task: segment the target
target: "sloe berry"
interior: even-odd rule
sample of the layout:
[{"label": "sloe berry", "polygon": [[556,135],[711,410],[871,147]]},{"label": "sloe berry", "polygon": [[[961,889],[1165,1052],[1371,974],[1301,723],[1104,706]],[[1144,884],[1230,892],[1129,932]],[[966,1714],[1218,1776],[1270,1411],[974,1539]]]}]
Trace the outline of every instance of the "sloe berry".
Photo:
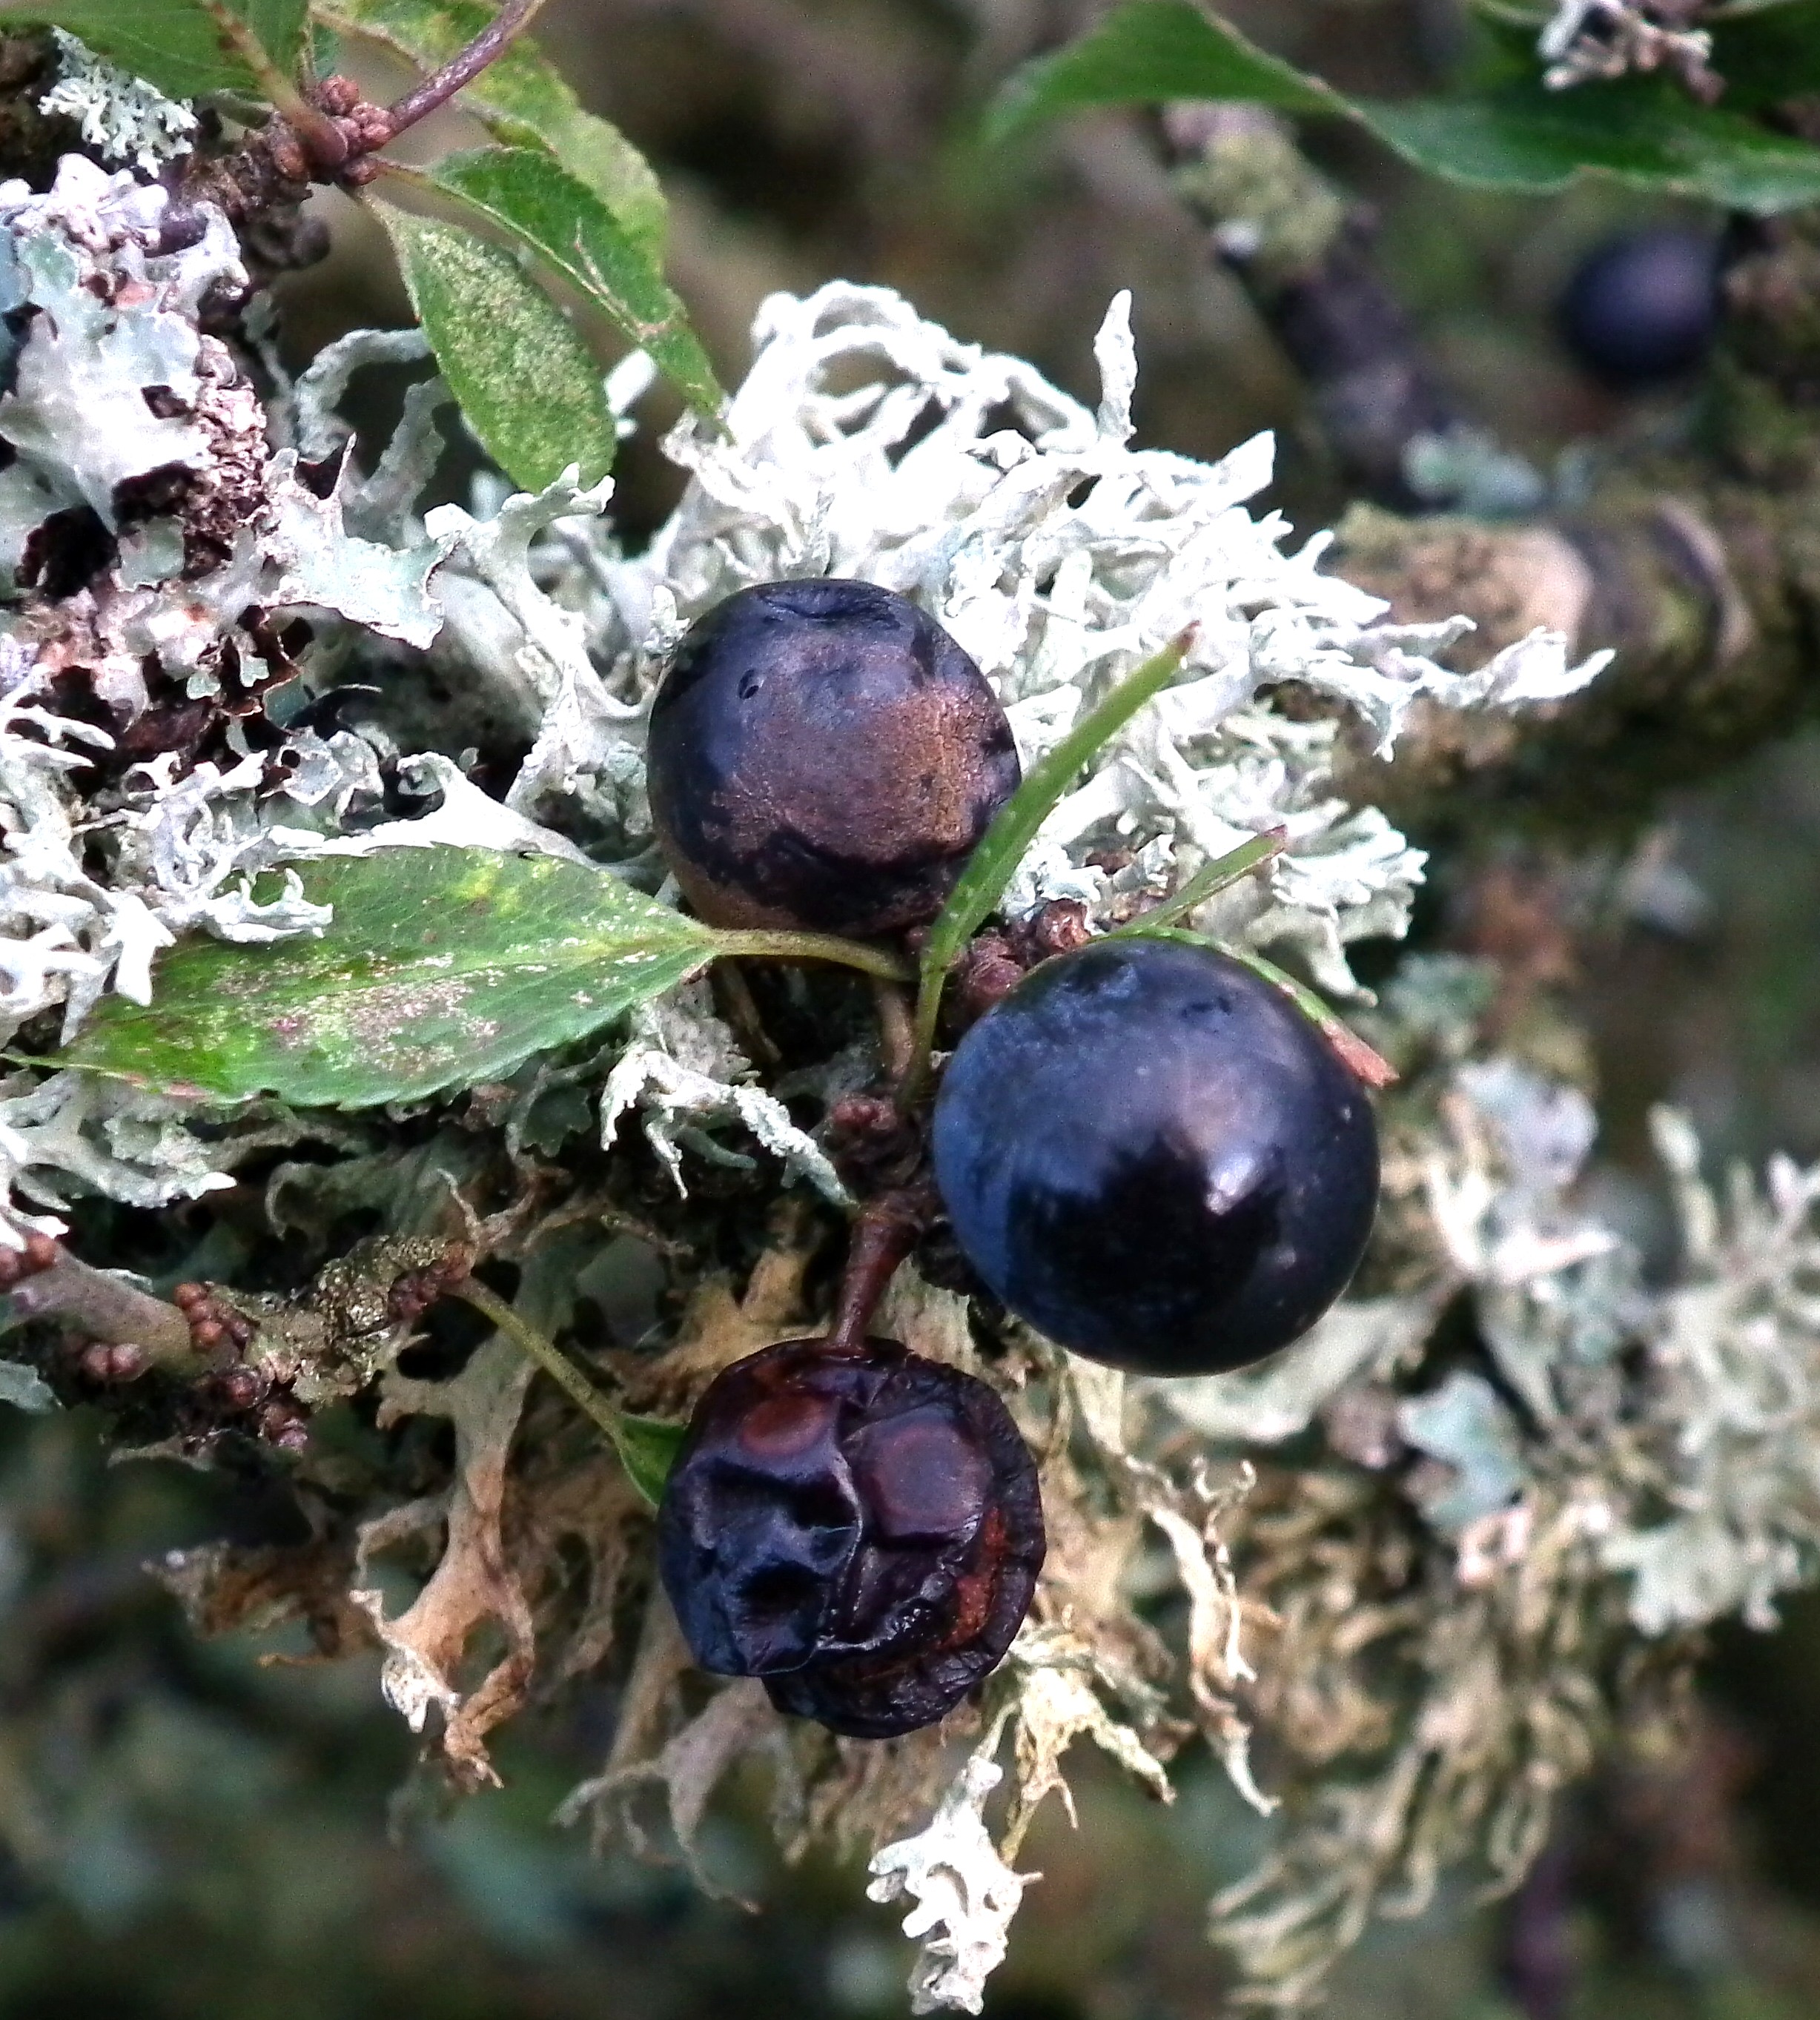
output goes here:
[{"label": "sloe berry", "polygon": [[1045,1551],[1035,1465],[1002,1401],[983,1382],[878,1338],[852,1352],[809,1338],[773,1345],[724,1369],[703,1395],[669,1475],[658,1517],[658,1561],[663,1583],[697,1662],[714,1673],[759,1677],[777,1708],[856,1738],[893,1737],[939,1720],[1000,1662],[1027,1611]]},{"label": "sloe berry", "polygon": [[867,937],[894,931],[935,915],[995,813],[1019,783],[1021,771],[1006,716],[973,660],[936,623],[904,598],[863,581],[825,579],[768,583],[733,594],[698,620],[681,641],[652,704],[648,754],[650,798],[659,843],[685,894],[703,918],[727,927],[790,927]]},{"label": "sloe berry", "polygon": [[1364,1090],[1313,1026],[1280,992],[1230,957],[1185,941],[1136,939],[1099,942],[1041,965],[966,1034],[948,1065],[935,1110],[932,1143],[935,1178],[960,1247],[989,1288],[1010,1309],[1066,1348],[1113,1366],[1164,1376],[1222,1372],[1260,1359],[1299,1336],[1339,1295],[1358,1264],[1373,1223],[1379,1177],[1375,1122]]},{"label": "sloe berry", "polygon": [[1593,250],[1577,268],[1561,298],[1558,318],[1564,341],[1585,370],[1618,390],[1644,387],[1690,374],[1704,362],[1716,334],[1720,311],[1717,247],[1709,234],[1666,225],[1612,237]]}]

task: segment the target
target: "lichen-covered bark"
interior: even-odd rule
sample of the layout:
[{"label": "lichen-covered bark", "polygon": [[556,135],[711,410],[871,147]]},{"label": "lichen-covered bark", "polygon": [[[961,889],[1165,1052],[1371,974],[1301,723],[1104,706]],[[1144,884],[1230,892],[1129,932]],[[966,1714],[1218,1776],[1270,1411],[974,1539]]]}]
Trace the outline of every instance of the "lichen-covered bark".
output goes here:
[{"label": "lichen-covered bark", "polygon": [[1608,467],[1584,501],[1546,500],[1526,516],[1413,515],[1425,447],[1466,427],[1461,411],[1369,259],[1333,187],[1298,154],[1282,121],[1255,107],[1173,107],[1164,122],[1178,191],[1209,231],[1213,254],[1241,278],[1305,379],[1340,467],[1379,504],[1356,506],[1341,525],[1334,565],[1412,622],[1464,612],[1480,627],[1471,650],[1509,642],[1541,623],[1566,632],[1575,653],[1614,648],[1612,667],[1582,693],[1515,719],[1466,718],[1422,706],[1392,773],[1356,743],[1343,774],[1349,793],[1393,806],[1404,817],[1520,808],[1600,824],[1635,823],[1664,788],[1706,776],[1795,725],[1820,702],[1812,667],[1820,579],[1820,227],[1801,217],[1739,228],[1726,271],[1726,328],[1693,441],[1673,453]]}]

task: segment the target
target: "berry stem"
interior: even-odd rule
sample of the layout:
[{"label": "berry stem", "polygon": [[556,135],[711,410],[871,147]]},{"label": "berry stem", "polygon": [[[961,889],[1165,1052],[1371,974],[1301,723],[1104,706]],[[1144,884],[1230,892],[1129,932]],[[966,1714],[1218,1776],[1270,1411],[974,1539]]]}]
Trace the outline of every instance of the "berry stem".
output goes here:
[{"label": "berry stem", "polygon": [[906,983],[913,978],[903,962],[883,948],[829,935],[783,930],[719,930],[714,934],[714,952],[721,957],[769,959],[794,962],[821,961],[850,967],[889,983]]},{"label": "berry stem", "polygon": [[874,1314],[897,1268],[910,1252],[925,1226],[926,1215],[921,1201],[909,1190],[885,1193],[863,1207],[854,1226],[833,1321],[826,1343],[829,1352],[850,1354],[863,1353]]},{"label": "berry stem", "polygon": [[444,105],[496,60],[541,9],[545,0],[508,0],[492,24],[452,58],[386,109],[394,137]]},{"label": "berry stem", "polygon": [[909,999],[903,986],[875,977],[871,985],[878,1024],[881,1059],[886,1077],[893,1087],[899,1085],[909,1073],[915,1057],[914,1028]]}]

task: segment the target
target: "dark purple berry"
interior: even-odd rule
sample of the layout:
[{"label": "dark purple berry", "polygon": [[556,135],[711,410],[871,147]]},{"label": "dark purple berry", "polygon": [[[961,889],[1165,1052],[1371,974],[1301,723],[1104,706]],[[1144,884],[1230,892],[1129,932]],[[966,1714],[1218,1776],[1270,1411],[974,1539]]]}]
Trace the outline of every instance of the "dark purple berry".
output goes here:
[{"label": "dark purple berry", "polygon": [[698,620],[682,640],[652,704],[648,757],[650,803],[664,856],[701,917],[725,926],[795,928],[870,937],[930,918],[939,910],[974,847],[1022,776],[1006,715],[973,660],[929,617],[902,597],[861,581],[772,582],[736,593]]},{"label": "dark purple berry", "polygon": [[1045,1546],[1035,1465],[1002,1401],[980,1380],[877,1338],[854,1353],[816,1338],[781,1342],[729,1366],[702,1397],[669,1476],[657,1520],[661,1578],[697,1662],[714,1673],[759,1677],[777,1707],[855,1738],[892,1737],[938,1721],[1000,1662],[1029,1608]]},{"label": "dark purple berry", "polygon": [[1578,267],[1562,297],[1558,316],[1564,342],[1587,372],[1616,389],[1641,388],[1684,376],[1703,365],[1715,336],[1720,307],[1718,251],[1711,236],[1680,227],[1660,227],[1621,234],[1598,246]]},{"label": "dark purple berry", "polygon": [[1257,1361],[1298,1337],[1339,1295],[1357,1267],[1373,1223],[1379,1175],[1375,1118],[1364,1090],[1311,1023],[1278,991],[1229,956],[1179,940],[1124,939],[1100,942],[1042,965],[965,1034],[947,1068],[934,1113],[935,1175],[959,1245],[986,1285],[1013,1311],[1066,1348],[1113,1366],[1164,1376],[1221,1372]]}]

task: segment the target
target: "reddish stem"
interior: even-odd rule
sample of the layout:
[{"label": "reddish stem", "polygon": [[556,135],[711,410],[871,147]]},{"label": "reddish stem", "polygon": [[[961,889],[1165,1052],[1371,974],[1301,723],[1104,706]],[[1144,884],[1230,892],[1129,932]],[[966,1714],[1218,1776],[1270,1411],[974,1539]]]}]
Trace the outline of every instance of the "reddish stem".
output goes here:
[{"label": "reddish stem", "polygon": [[508,0],[492,23],[449,60],[386,109],[394,137],[439,108],[490,66],[540,9],[544,0]]},{"label": "reddish stem", "polygon": [[830,1352],[856,1355],[863,1352],[874,1314],[899,1265],[910,1252],[924,1228],[928,1214],[917,1193],[906,1190],[889,1192],[868,1203],[861,1211],[854,1227],[833,1322],[826,1344]]}]

